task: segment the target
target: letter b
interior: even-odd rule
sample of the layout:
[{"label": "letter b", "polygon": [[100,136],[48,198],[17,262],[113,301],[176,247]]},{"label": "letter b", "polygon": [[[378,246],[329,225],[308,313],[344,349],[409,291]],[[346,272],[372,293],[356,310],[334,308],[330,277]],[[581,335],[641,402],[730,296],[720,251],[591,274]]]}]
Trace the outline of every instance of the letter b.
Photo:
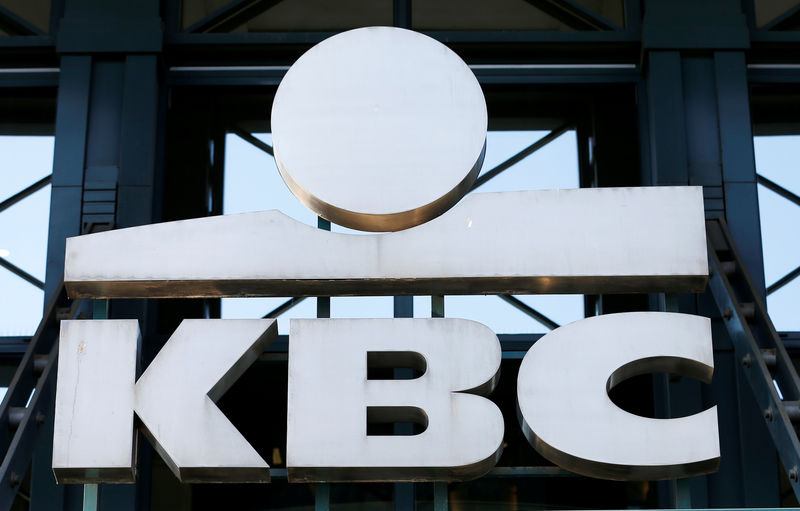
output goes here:
[{"label": "letter b", "polygon": [[[495,465],[502,449],[504,427],[502,414],[495,404],[483,397],[494,388],[500,368],[501,352],[497,336],[483,325],[466,319],[372,319],[292,320],[290,332],[288,402],[287,464],[289,481],[386,481],[465,480],[482,476]],[[400,422],[415,421],[426,428],[416,435],[376,435],[368,433],[368,422]],[[400,380],[368,378],[368,367],[413,367],[424,372],[416,378]]]}]

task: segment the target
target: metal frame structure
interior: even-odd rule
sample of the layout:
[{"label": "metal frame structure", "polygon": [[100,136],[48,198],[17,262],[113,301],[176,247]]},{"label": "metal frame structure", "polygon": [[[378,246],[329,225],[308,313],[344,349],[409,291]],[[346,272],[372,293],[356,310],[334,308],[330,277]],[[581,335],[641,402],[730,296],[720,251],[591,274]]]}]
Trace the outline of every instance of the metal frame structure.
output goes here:
[{"label": "metal frame structure", "polygon": [[[60,292],[66,236],[168,220],[221,214],[225,133],[234,133],[270,154],[271,148],[250,134],[268,130],[268,109],[280,78],[303,51],[334,32],[230,32],[278,4],[280,0],[233,0],[182,30],[180,0],[51,0],[49,28],[39,28],[4,6],[0,10],[0,73],[0,134],[55,134],[54,173],[1,203],[0,211],[48,183],[52,185],[47,272],[43,283],[2,259],[2,266],[45,290],[46,302],[53,303],[34,339],[0,338],[0,359],[20,368],[0,411],[0,422],[17,425],[0,472],[0,504],[36,510],[71,509],[156,509],[160,491],[182,498],[193,491],[210,506],[233,495],[252,503],[264,496],[253,490],[179,489],[162,477],[150,449],[140,442],[138,484],[87,488],[55,485],[50,467],[48,388],[54,357],[43,341],[52,342],[54,324],[66,303]],[[742,267],[751,275],[747,287],[758,300],[800,276],[800,267],[767,287],[764,278],[756,189],[759,183],[799,205],[800,197],[756,173],[752,140],[754,133],[800,133],[800,95],[794,92],[800,80],[798,6],[757,27],[754,0],[624,0],[624,26],[603,17],[581,0],[527,0],[530,5],[570,28],[562,31],[510,30],[424,31],[454,49],[472,67],[486,94],[492,129],[549,129],[551,133],[484,175],[475,188],[571,128],[576,129],[581,186],[703,185],[707,217],[724,217]],[[797,487],[796,473],[779,468],[778,456],[788,448],[772,441],[762,399],[754,400],[741,359],[740,342],[713,299],[732,295],[707,292],[701,295],[598,295],[585,297],[588,314],[663,309],[710,316],[713,320],[716,372],[711,386],[657,375],[618,399],[631,404],[653,394],[651,412],[660,417],[687,415],[713,404],[719,405],[723,461],[719,473],[689,480],[654,484],[647,505],[662,507],[776,507],[793,502],[790,484]],[[181,318],[218,316],[218,300],[114,300],[97,304],[95,317],[138,318],[142,323],[144,364],[150,361]],[[591,505],[622,506],[628,488],[569,475],[557,468],[514,464],[496,468],[490,476],[518,483],[543,496],[542,505],[556,505],[558,490],[591,496]],[[409,510],[422,500],[445,510],[452,486],[401,483],[391,489],[395,509]],[[505,361],[510,369],[539,335],[501,335]],[[318,485],[297,501],[325,509],[336,502],[337,485]],[[413,0],[391,1],[393,25],[413,29]],[[501,298],[551,328],[558,325],[510,295]],[[778,337],[791,355],[800,350],[800,332],[781,332]],[[395,317],[413,316],[411,297],[394,297]],[[263,358],[280,364],[288,342],[281,337]],[[298,296],[265,315],[274,318],[304,298]],[[445,298],[434,296],[432,316],[444,316]],[[329,298],[317,299],[317,316],[330,316]],[[242,416],[241,402],[231,397],[230,413]],[[38,382],[30,404],[23,401]],[[32,459],[27,478],[22,468]],[[74,307],[72,314],[92,314]]]}]

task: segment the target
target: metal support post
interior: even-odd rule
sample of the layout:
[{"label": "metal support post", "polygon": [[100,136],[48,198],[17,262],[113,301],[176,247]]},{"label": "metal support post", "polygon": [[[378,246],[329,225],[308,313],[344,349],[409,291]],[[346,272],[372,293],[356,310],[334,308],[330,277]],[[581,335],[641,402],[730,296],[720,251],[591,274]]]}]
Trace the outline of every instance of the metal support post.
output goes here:
[{"label": "metal support post", "polygon": [[330,483],[316,483],[315,486],[315,511],[329,511],[330,507]]},{"label": "metal support post", "polygon": [[[328,511],[330,508],[330,483],[319,483],[315,485],[315,511]],[[330,313],[331,297],[317,297],[317,318],[330,318]],[[321,217],[318,217],[318,228],[327,231],[331,231],[331,222]]]},{"label": "metal support post", "polygon": [[[394,507],[395,511],[414,511],[416,498],[415,493],[415,483],[394,483]],[[413,296],[394,296],[394,318],[413,318]],[[406,434],[410,433],[409,429],[413,428],[413,424],[396,424],[394,427],[394,434]],[[413,376],[413,369],[403,369],[394,369],[394,377],[399,379]]]},{"label": "metal support post", "polygon": [[[434,498],[434,511],[447,511],[449,506],[448,497],[448,482],[433,482]],[[431,298],[431,316],[435,318],[443,318],[445,315],[445,297],[442,295],[433,295]]]},{"label": "metal support post", "polygon": [[[84,484],[83,495],[83,511],[98,511],[100,508],[100,484]],[[93,300],[93,319],[98,320],[103,320],[108,319],[108,300]]]}]

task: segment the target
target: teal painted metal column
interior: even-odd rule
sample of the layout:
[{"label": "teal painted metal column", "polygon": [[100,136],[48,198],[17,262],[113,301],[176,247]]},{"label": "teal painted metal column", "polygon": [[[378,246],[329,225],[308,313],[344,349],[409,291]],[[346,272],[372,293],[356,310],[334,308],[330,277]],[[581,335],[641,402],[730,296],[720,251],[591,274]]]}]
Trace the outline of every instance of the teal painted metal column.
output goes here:
[{"label": "teal painted metal column", "polygon": [[[449,507],[448,482],[433,482],[434,498],[434,511],[447,511]],[[441,295],[431,296],[431,316],[434,318],[445,318],[445,297]]]}]

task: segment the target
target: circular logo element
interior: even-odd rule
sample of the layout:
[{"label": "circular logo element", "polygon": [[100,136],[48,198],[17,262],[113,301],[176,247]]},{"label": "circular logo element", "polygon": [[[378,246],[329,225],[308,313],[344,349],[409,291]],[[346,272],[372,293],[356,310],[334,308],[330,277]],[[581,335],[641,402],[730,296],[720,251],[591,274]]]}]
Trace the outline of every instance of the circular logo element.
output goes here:
[{"label": "circular logo element", "polygon": [[398,28],[372,27],[344,32],[319,43],[299,58],[286,74],[276,93],[271,118],[275,159],[284,181],[301,202],[322,217],[348,227],[368,231],[394,231],[421,224],[445,212],[468,192],[482,165],[486,142],[487,112],[481,88],[468,66],[446,46],[422,34]]}]

